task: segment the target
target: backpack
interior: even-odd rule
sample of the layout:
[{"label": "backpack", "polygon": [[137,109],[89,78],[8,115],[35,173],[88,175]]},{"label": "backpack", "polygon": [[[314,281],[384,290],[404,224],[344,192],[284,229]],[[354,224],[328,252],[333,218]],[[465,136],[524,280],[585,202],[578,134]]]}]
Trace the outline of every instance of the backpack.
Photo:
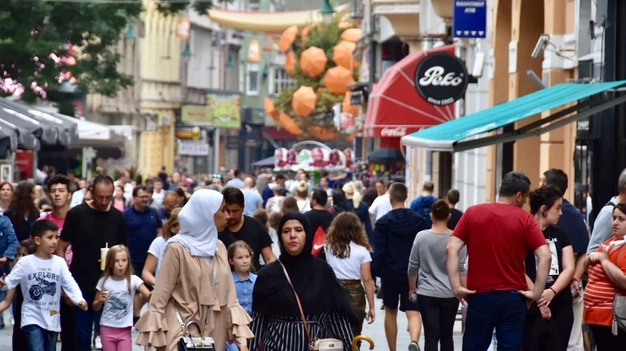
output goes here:
[{"label": "backpack", "polygon": [[428,228],[431,228],[433,224],[429,214],[432,212],[432,205],[438,200],[432,196],[427,197],[423,196],[420,196],[414,200],[411,204],[411,210],[419,215],[423,217],[424,221]]},{"label": "backpack", "polygon": [[323,245],[326,239],[326,233],[322,226],[318,226],[318,227],[315,232],[313,240],[312,255],[318,257],[323,248]]}]

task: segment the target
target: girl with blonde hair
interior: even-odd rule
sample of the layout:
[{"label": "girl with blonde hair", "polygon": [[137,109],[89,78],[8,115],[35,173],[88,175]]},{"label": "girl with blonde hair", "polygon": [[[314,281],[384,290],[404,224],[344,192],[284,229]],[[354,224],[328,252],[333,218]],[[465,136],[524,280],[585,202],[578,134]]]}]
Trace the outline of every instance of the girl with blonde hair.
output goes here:
[{"label": "girl with blonde hair", "polygon": [[96,288],[96,296],[92,308],[97,311],[104,306],[100,322],[100,335],[104,351],[132,351],[131,329],[133,325],[133,303],[135,292],[139,292],[146,300],[150,298],[151,293],[140,278],[132,273],[129,250],[124,245],[115,245],[109,249],[106,257],[105,268],[103,276],[98,282]]},{"label": "girl with blonde hair", "polygon": [[351,212],[355,213],[361,222],[369,240],[371,240],[373,230],[369,213],[369,208],[366,203],[361,201],[362,198],[361,193],[358,192],[356,186],[353,182],[349,182],[344,185],[342,189],[348,202],[348,206]]}]

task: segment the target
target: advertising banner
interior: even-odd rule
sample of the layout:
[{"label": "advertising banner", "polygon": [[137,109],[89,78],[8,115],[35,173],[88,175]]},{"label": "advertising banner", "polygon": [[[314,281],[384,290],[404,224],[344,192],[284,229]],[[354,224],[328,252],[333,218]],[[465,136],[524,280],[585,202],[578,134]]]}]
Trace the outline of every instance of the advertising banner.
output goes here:
[{"label": "advertising banner", "polygon": [[213,126],[213,117],[211,109],[209,106],[193,105],[186,105],[182,107],[181,121],[186,124],[194,125]]},{"label": "advertising banner", "polygon": [[352,149],[347,149],[343,151],[337,149],[331,150],[320,148],[315,148],[311,150],[305,149],[298,151],[294,149],[278,148],[275,153],[276,160],[275,163],[275,171],[296,171],[302,169],[306,171],[320,170],[335,171],[341,171],[346,169],[352,162]]},{"label": "advertising banner", "polygon": [[239,129],[241,125],[241,95],[232,93],[234,94],[207,94],[207,106],[211,112],[213,125],[218,128]]}]

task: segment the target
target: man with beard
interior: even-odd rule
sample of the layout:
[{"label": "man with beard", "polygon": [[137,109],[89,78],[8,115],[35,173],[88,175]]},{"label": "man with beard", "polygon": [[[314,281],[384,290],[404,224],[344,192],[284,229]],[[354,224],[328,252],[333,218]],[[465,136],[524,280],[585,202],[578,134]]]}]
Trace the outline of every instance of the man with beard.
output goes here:
[{"label": "man with beard", "polygon": [[256,271],[261,268],[259,260],[261,254],[265,263],[268,264],[276,260],[276,258],[272,250],[272,240],[268,233],[266,228],[256,219],[244,215],[243,211],[245,204],[244,195],[241,190],[234,188],[226,188],[223,193],[224,201],[226,204],[226,210],[230,217],[227,222],[227,226],[223,231],[219,233],[218,237],[227,248],[236,241],[242,240],[248,244],[254,253],[253,261]]},{"label": "man with beard", "polygon": [[90,189],[91,201],[83,203],[73,208],[68,212],[57,248],[57,254],[62,257],[66,257],[66,249],[71,243],[73,250],[73,256],[70,271],[77,282],[88,305],[87,311],[74,307],[74,319],[76,351],[91,351],[91,339],[94,321],[97,315],[93,308],[97,282],[103,276],[100,267],[101,248],[117,245],[128,245],[124,215],[112,206],[112,201],[114,190],[113,180],[109,177],[104,175],[99,175],[94,179]]},{"label": "man with beard", "polygon": [[[63,175],[56,175],[48,180],[47,185],[48,194],[52,203],[52,212],[42,213],[38,220],[49,220],[56,224],[59,229],[59,235],[61,235],[67,215],[70,209],[70,204],[72,197],[70,190],[72,182],[68,178]],[[69,297],[63,293],[63,300],[60,304],[61,337],[62,343],[62,351],[71,351],[75,349],[74,341],[73,308],[74,305]],[[72,260],[72,249],[69,245],[65,255],[66,262],[70,267]]]}]

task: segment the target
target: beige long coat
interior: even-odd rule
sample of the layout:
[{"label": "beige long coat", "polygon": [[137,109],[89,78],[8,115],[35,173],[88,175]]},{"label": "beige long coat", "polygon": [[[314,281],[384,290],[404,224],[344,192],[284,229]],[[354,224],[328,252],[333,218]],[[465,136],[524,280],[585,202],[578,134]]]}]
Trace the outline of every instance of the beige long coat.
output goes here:
[{"label": "beige long coat", "polygon": [[[185,322],[193,320],[202,325],[207,312],[209,313],[207,335],[214,339],[216,351],[224,351],[226,342],[233,341],[240,345],[245,345],[247,339],[251,339],[253,335],[248,325],[252,320],[238,302],[235,287],[227,257],[227,250],[222,242],[218,241],[218,249],[216,255],[208,265],[202,258],[192,256],[181,244],[175,243],[168,245],[155,289],[151,298],[148,311],[142,316],[135,327],[141,332],[135,343],[148,347],[145,350],[176,351],[178,342],[183,334],[181,326],[176,317],[175,308],[177,308]],[[193,336],[200,335],[196,329],[191,327]]]}]

